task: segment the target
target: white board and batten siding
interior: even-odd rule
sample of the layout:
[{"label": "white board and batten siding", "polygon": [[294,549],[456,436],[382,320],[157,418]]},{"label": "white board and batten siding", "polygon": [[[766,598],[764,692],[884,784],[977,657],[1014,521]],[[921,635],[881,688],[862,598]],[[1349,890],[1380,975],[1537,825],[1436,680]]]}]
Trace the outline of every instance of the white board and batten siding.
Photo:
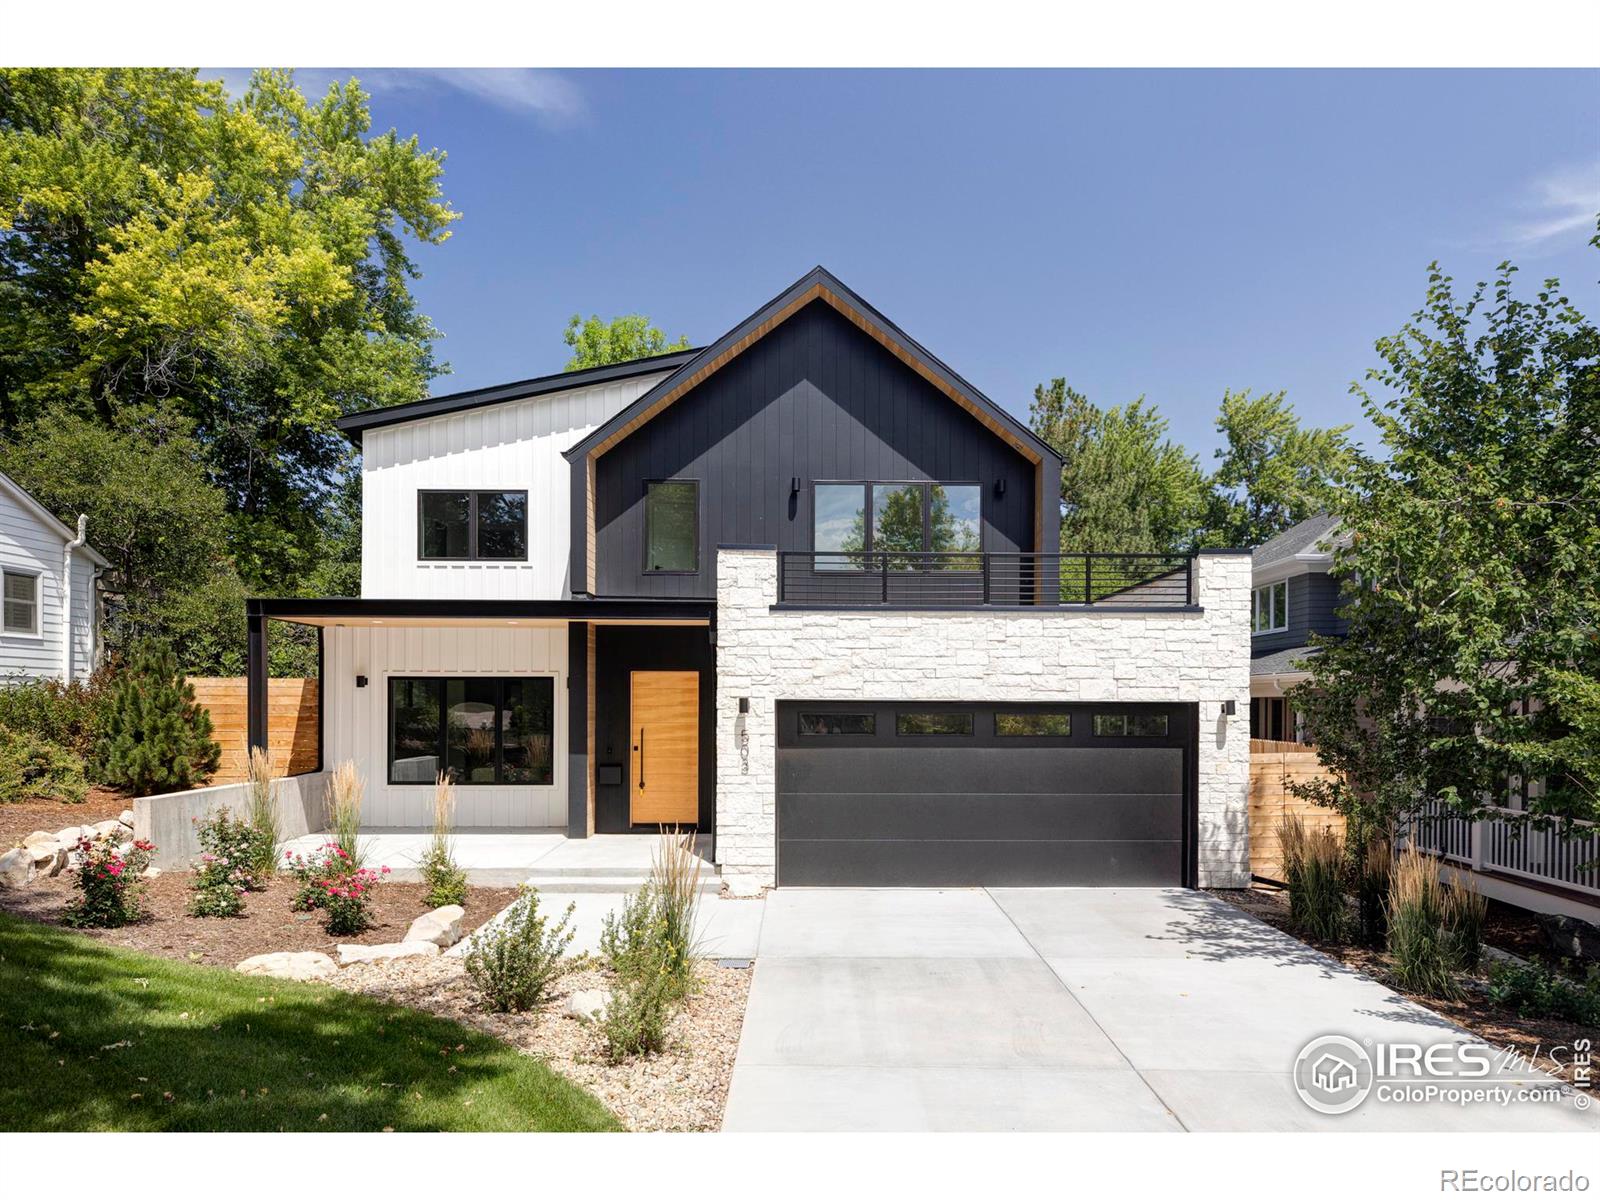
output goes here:
[{"label": "white board and batten siding", "polygon": [[[664,372],[367,430],[363,435],[363,550],[362,595],[367,598],[560,599],[569,595],[570,469],[562,453],[665,377]],[[417,495],[420,490],[454,489],[525,490],[529,493],[529,542],[527,562],[426,562],[418,560]]]},{"label": "white board and batten siding", "polygon": [[0,474],[0,573],[10,572],[37,577],[38,629],[36,633],[6,633],[0,624],[0,686],[21,679],[59,678],[63,671],[63,635],[69,629],[72,640],[72,677],[85,678],[95,667],[96,566],[89,553],[81,549],[73,554],[70,619],[64,619],[62,578],[65,547],[73,533],[40,509],[38,504],[9,479]]},{"label": "white board and batten siding", "polygon": [[[330,768],[347,759],[355,762],[366,782],[362,821],[365,827],[428,827],[432,825],[434,787],[424,784],[388,784],[388,679],[397,676],[552,676],[554,681],[553,776],[546,786],[457,786],[456,828],[566,827],[567,665],[567,631],[565,625],[537,626],[524,624],[504,627],[337,626],[326,629],[324,648],[324,766]],[[368,679],[366,688],[355,687],[357,675]]]}]

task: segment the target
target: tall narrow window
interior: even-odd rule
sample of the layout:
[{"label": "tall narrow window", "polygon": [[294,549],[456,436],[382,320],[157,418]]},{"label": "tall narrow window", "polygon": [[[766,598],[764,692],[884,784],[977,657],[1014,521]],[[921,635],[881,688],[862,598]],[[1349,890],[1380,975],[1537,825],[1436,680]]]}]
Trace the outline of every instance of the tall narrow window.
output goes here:
[{"label": "tall narrow window", "polygon": [[418,494],[418,557],[423,560],[526,561],[527,555],[528,500],[526,491],[423,491]]},{"label": "tall narrow window", "polygon": [[695,573],[698,569],[698,482],[690,480],[650,481],[646,486],[645,516],[646,520],[645,571],[655,573]]},{"label": "tall narrow window", "polygon": [[35,575],[5,571],[3,577],[3,615],[0,619],[0,626],[6,634],[36,635],[40,632],[39,621],[39,577]]},{"label": "tall narrow window", "polygon": [[815,488],[813,549],[817,553],[816,568],[820,570],[859,569],[864,561],[858,556],[866,548],[865,487],[861,484],[817,484]]}]

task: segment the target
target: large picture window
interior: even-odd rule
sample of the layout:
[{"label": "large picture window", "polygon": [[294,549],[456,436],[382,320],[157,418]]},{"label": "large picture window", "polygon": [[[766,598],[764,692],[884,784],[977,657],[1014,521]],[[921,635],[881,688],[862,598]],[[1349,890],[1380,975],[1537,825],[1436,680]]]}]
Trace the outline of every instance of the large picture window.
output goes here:
[{"label": "large picture window", "polygon": [[0,605],[0,630],[7,634],[38,635],[40,631],[39,618],[39,576],[32,574],[7,571],[0,573],[0,582],[3,586],[3,601]]},{"label": "large picture window", "polygon": [[652,573],[693,573],[698,571],[698,482],[691,480],[650,481],[646,486],[645,515],[646,520],[645,571]]},{"label": "large picture window", "polygon": [[1254,612],[1252,629],[1255,634],[1286,630],[1288,626],[1287,601],[1287,580],[1254,589]]},{"label": "large picture window", "polygon": [[449,560],[526,561],[528,506],[526,491],[423,491],[418,493],[418,555],[421,560]]},{"label": "large picture window", "polygon": [[442,769],[461,785],[548,785],[553,782],[554,682],[550,676],[526,678],[479,677],[457,678],[390,678],[388,782],[392,784],[432,784]]},{"label": "large picture window", "polygon": [[977,570],[977,561],[969,556],[981,551],[981,487],[977,484],[926,482],[817,483],[814,488],[813,551],[824,556],[816,561],[817,569],[860,569],[863,565],[882,566],[878,554],[886,555],[889,570],[931,569]]}]

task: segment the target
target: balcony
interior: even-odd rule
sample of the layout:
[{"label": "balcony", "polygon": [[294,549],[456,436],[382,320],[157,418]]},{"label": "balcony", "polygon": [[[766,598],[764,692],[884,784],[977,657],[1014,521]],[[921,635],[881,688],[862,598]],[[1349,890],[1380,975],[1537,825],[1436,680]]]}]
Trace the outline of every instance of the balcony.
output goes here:
[{"label": "balcony", "polygon": [[1537,828],[1515,810],[1493,807],[1484,809],[1485,816],[1474,822],[1455,815],[1433,802],[1409,818],[1406,834],[1409,843],[1455,867],[1527,881],[1587,897],[1591,903],[1600,901],[1600,829],[1589,823],[1575,821],[1571,836],[1564,837],[1554,828]]},{"label": "balcony", "polygon": [[1194,606],[1194,562],[1190,555],[1093,553],[1063,554],[871,551],[779,553],[778,603],[798,607],[957,609],[1002,608],[1091,608],[1186,609]]}]

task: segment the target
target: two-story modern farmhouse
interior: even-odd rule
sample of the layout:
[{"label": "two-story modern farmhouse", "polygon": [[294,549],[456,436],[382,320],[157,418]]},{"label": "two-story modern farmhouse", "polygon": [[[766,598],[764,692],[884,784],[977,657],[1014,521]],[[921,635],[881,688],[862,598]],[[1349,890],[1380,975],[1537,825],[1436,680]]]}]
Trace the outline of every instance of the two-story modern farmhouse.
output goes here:
[{"label": "two-story modern farmhouse", "polygon": [[1050,448],[829,273],[816,268],[706,348],[422,401],[342,419],[364,456],[363,597],[251,602],[251,741],[266,743],[265,640],[273,620],[321,627],[324,760],[354,760],[368,780],[367,822],[378,827],[427,826],[436,772],[454,776],[462,827],[563,828],[570,837],[694,827],[735,890],[772,885],[1242,885],[1247,881],[1246,800],[1248,749],[1250,558],[1239,554],[1086,556],[1060,546],[1059,460]]}]

